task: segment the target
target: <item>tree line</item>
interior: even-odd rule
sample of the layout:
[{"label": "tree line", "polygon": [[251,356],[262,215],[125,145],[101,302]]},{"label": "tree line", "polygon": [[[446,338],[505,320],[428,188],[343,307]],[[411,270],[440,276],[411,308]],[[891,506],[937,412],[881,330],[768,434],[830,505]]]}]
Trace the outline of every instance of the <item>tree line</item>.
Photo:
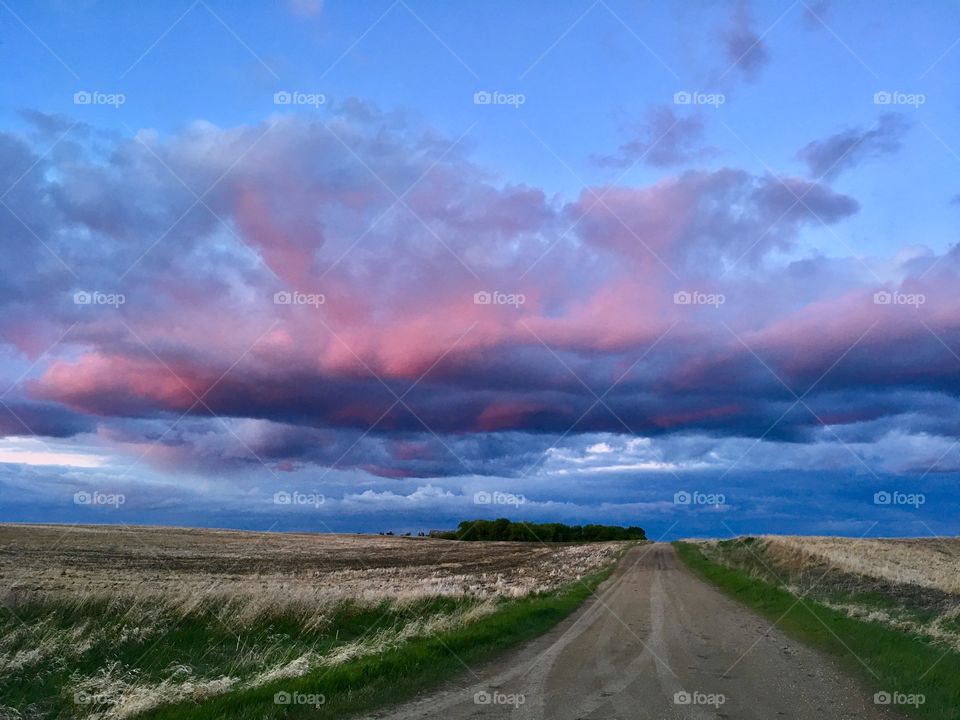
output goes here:
[{"label": "tree line", "polygon": [[636,540],[646,540],[645,530],[636,526],[628,527],[594,524],[572,526],[561,523],[537,523],[513,522],[506,518],[501,518],[494,520],[462,521],[457,529],[448,531],[432,530],[429,535],[436,538],[470,541],[584,542]]}]

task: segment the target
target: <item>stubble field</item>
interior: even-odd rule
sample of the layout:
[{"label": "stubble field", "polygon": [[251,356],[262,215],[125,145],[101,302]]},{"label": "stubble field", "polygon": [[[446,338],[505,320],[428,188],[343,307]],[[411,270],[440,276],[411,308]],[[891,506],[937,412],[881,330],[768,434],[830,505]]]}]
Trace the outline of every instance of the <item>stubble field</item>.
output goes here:
[{"label": "stubble field", "polygon": [[[0,573],[3,588],[0,651],[0,718],[120,718],[154,715],[237,694],[263,696],[266,691],[336,671],[422,641],[464,631],[522,606],[531,608],[609,566],[624,547],[620,543],[569,544],[464,542],[379,536],[259,533],[168,528],[0,525]],[[373,701],[376,691],[368,687],[347,689],[340,706]],[[315,703],[332,712],[338,701],[316,692]],[[268,706],[261,716],[289,716],[289,708]]]}]

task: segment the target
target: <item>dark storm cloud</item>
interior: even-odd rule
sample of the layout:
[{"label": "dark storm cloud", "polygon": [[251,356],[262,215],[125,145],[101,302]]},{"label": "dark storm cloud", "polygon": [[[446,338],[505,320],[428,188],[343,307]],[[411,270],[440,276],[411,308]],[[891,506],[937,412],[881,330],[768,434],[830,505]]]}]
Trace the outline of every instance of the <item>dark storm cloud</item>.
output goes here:
[{"label": "dark storm cloud", "polygon": [[[955,361],[942,346],[957,344],[957,255],[915,257],[902,266],[903,282],[883,288],[854,260],[817,258],[780,262],[806,229],[841,223],[859,210],[857,201],[818,182],[735,169],[690,170],[645,186],[589,187],[568,203],[527,185],[496,185],[445,138],[353,102],[325,119],[287,116],[257,125],[223,129],[200,122],[166,138],[150,132],[44,157],[26,136],[0,134],[0,173],[12,184],[18,216],[0,215],[12,267],[31,270],[3,275],[0,323],[7,352],[37,369],[19,385],[30,431],[8,416],[6,434],[65,436],[97,430],[102,441],[164,467],[194,467],[209,472],[263,462],[284,473],[334,465],[385,477],[513,474],[538,461],[555,440],[598,432],[666,438],[685,434],[814,443],[824,422],[848,426],[906,416],[908,387],[946,398],[958,391]],[[921,409],[907,420],[908,429],[947,431],[947,419]],[[517,304],[476,303],[477,291],[524,297]],[[879,291],[925,298],[922,305],[876,302]],[[77,293],[123,296],[123,303],[76,302]],[[276,293],[298,293],[304,302],[275,302]],[[419,180],[398,208],[395,195]],[[183,184],[204,195],[203,206]],[[794,397],[812,389],[803,406]]]}]

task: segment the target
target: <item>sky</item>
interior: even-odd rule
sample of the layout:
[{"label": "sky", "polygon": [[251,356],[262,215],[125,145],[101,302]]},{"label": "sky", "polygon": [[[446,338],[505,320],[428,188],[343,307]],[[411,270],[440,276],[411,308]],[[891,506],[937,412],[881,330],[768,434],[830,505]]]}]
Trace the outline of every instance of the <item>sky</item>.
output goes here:
[{"label": "sky", "polygon": [[0,10],[0,218],[0,521],[151,524],[348,532],[418,532],[483,517],[641,525],[655,539],[771,532],[865,536],[957,534],[960,503],[960,251],[956,246],[960,204],[960,6],[953,3],[705,0],[697,2],[443,2],[428,0],[125,3],[1,0]]}]

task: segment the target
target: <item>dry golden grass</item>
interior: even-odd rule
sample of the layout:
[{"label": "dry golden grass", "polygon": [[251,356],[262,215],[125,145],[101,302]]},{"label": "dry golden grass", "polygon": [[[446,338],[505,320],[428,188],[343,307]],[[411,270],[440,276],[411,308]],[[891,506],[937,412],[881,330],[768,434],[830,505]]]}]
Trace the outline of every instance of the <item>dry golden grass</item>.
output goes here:
[{"label": "dry golden grass", "polygon": [[[77,717],[100,720],[129,718],[166,703],[201,699],[294,677],[396,648],[412,640],[471,624],[497,610],[499,600],[555,589],[599,570],[614,560],[625,544],[551,545],[539,543],[488,543],[377,536],[266,533],[146,527],[23,525],[0,524],[0,604],[12,610],[0,636],[0,681],[18,683],[41,672],[64,675],[58,694],[98,698],[96,703],[70,705]],[[170,633],[189,620],[230,644],[229,662],[218,664],[172,650]],[[374,614],[381,623],[362,635],[338,640],[344,609]],[[110,660],[129,647],[145,648],[139,665]],[[272,634],[278,618],[284,628],[292,621],[297,632]],[[15,711],[0,700],[0,718]],[[29,612],[30,626],[19,623],[19,616]],[[159,649],[164,651],[163,661],[152,658]],[[66,627],[62,618],[76,618]]]},{"label": "dry golden grass", "polygon": [[266,667],[252,676],[239,677],[240,673],[212,678],[197,678],[189,665],[171,667],[168,677],[159,682],[143,682],[134,671],[116,662],[104,667],[95,675],[76,678],[72,691],[103,699],[104,710],[91,712],[87,716],[88,720],[125,720],[162,705],[188,700],[198,701],[232,691],[260,687],[280,679],[300,677],[320,668],[333,666],[363,657],[376,655],[401,646],[412,638],[428,636],[467,625],[493,612],[497,608],[492,600],[488,600],[446,613],[437,613],[413,619],[405,624],[382,629],[356,640],[339,645],[331,652],[324,655],[309,651],[290,660]]},{"label": "dry golden grass", "polygon": [[860,539],[828,537],[764,536],[769,551],[786,565],[801,564],[811,558],[825,562],[841,571],[901,584],[911,584],[960,595],[960,538]]},{"label": "dry golden grass", "polygon": [[491,543],[358,535],[262,533],[151,527],[0,525],[0,576],[3,580],[2,602],[14,605],[42,599],[65,599],[80,603],[105,599],[148,606],[157,602],[184,612],[215,602],[228,612],[251,620],[268,613],[302,613],[317,617],[318,611],[347,601],[372,606],[384,602],[408,602],[430,597],[522,597],[534,592],[548,591],[598,570],[613,560],[623,544],[553,545],[538,543]]},{"label": "dry golden grass", "polygon": [[881,624],[908,634],[925,638],[939,645],[960,651],[960,539],[864,539],[794,536],[760,536],[732,541],[701,541],[701,547],[708,558],[748,573],[757,579],[778,585],[801,597],[809,597],[833,609],[855,618]]}]

